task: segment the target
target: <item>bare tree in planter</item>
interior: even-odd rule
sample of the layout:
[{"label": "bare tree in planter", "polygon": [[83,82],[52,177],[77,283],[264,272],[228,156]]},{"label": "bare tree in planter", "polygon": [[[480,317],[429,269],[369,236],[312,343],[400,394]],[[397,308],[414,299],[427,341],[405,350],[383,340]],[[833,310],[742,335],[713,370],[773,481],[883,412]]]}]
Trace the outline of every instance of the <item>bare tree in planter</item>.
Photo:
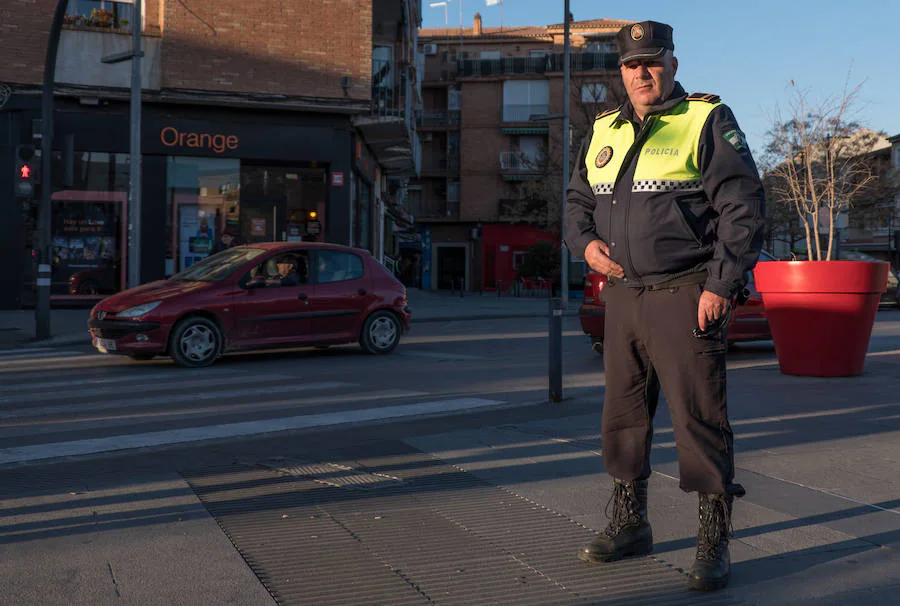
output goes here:
[{"label": "bare tree in planter", "polygon": [[[864,128],[851,119],[859,89],[845,90],[839,98],[830,98],[818,104],[810,101],[808,91],[797,88],[793,83],[794,91],[787,120],[777,111],[765,151],[766,164],[771,168],[765,174],[772,206],[785,205],[793,209],[799,219],[810,260],[831,260],[834,253],[835,221],[840,214],[847,212],[868,193],[876,177],[867,155],[884,135]],[[818,225],[827,225],[827,241],[823,244]],[[772,218],[785,218],[776,211]]]}]

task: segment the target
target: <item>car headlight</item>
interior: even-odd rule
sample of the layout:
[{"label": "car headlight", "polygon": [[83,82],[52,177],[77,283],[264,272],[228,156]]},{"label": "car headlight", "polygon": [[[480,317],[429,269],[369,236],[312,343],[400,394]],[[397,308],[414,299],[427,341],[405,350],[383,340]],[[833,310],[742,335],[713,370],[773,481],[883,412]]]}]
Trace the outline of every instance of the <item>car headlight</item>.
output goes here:
[{"label": "car headlight", "polygon": [[134,306],[116,314],[118,318],[131,318],[143,316],[157,308],[161,303],[161,301],[153,302]]}]

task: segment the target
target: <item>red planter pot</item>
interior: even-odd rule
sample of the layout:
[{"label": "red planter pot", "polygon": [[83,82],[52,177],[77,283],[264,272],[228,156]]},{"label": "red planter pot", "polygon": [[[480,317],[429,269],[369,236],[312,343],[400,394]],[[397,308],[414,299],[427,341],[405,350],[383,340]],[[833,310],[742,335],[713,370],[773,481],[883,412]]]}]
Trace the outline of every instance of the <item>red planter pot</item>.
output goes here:
[{"label": "red planter pot", "polygon": [[770,325],[781,372],[792,375],[826,377],[854,376],[862,374],[867,350],[881,294],[885,289],[889,264],[885,262],[839,261],[760,262],[754,270],[755,287],[761,294]]}]

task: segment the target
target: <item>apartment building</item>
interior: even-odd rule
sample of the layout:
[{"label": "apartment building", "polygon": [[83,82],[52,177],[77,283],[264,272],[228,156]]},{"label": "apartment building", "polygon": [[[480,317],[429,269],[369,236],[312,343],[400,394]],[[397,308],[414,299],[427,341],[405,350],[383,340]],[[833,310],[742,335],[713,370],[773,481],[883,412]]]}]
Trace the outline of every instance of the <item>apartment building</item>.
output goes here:
[{"label": "apartment building", "polygon": [[847,249],[853,249],[890,262],[895,272],[900,268],[900,134],[880,139],[873,150],[867,154],[867,161],[873,174],[878,180],[870,192],[868,199],[862,199],[847,217],[842,218],[841,246]]},{"label": "apartment building", "polygon": [[[395,230],[412,221],[402,208],[406,182],[417,175],[420,156],[413,111],[421,96],[414,67],[422,0],[357,0],[353,2],[198,0],[144,0],[142,7],[142,127],[141,282],[164,278],[207,256],[224,230],[232,230],[240,241],[323,240],[366,248],[383,260],[397,256]],[[52,300],[113,292],[127,285],[130,61],[106,65],[100,58],[131,50],[134,0],[60,0],[67,3],[56,68],[52,184],[41,178],[33,197],[38,201],[41,187],[52,186]],[[0,46],[5,52],[0,67],[0,163],[11,168],[0,173],[0,308],[16,308],[33,300],[36,203],[17,197],[12,167],[22,145],[40,145],[41,95],[46,52],[56,0],[7,0],[0,9]],[[69,293],[71,276],[88,271],[97,279],[79,281],[85,292]]]},{"label": "apartment building", "polygon": [[[423,29],[418,32],[423,105],[417,119],[423,157],[421,178],[410,183],[408,207],[415,220],[415,228],[408,231],[400,249],[403,266],[410,269],[402,278],[409,284],[431,289],[508,290],[527,248],[539,240],[559,241],[558,210],[561,192],[562,119],[563,103],[564,24],[527,27],[484,28],[477,13],[471,28]],[[580,140],[596,114],[623,101],[615,34],[626,21],[602,19],[570,22],[572,154],[577,153]],[[581,267],[574,265],[571,283],[580,283]]]}]

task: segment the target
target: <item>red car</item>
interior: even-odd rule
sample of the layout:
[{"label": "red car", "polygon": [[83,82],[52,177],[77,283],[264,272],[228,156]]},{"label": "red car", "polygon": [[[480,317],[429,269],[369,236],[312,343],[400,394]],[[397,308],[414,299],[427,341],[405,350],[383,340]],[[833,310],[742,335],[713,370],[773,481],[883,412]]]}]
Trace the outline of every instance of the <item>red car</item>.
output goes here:
[{"label": "red car", "polygon": [[[741,303],[736,307],[727,333],[729,344],[736,342],[764,340],[771,340],[771,334],[761,295],[755,290],[752,272],[748,272],[747,283],[740,299]],[[584,333],[590,337],[592,348],[595,352],[602,354],[604,331],[605,307],[600,297],[600,293],[606,284],[606,275],[592,272],[585,278],[584,289],[584,298],[579,310],[579,316]],[[771,255],[763,250],[758,261],[763,262],[777,260]]]},{"label": "red car", "polygon": [[165,354],[184,367],[202,367],[213,363],[222,353],[265,348],[328,345],[358,342],[368,354],[387,354],[395,349],[403,332],[409,330],[410,311],[404,286],[366,251],[333,244],[311,243],[262,243],[232,248],[211,256],[169,278],[132,288],[102,300],[92,309],[88,323],[94,346],[103,353],[124,354],[142,360]]}]

